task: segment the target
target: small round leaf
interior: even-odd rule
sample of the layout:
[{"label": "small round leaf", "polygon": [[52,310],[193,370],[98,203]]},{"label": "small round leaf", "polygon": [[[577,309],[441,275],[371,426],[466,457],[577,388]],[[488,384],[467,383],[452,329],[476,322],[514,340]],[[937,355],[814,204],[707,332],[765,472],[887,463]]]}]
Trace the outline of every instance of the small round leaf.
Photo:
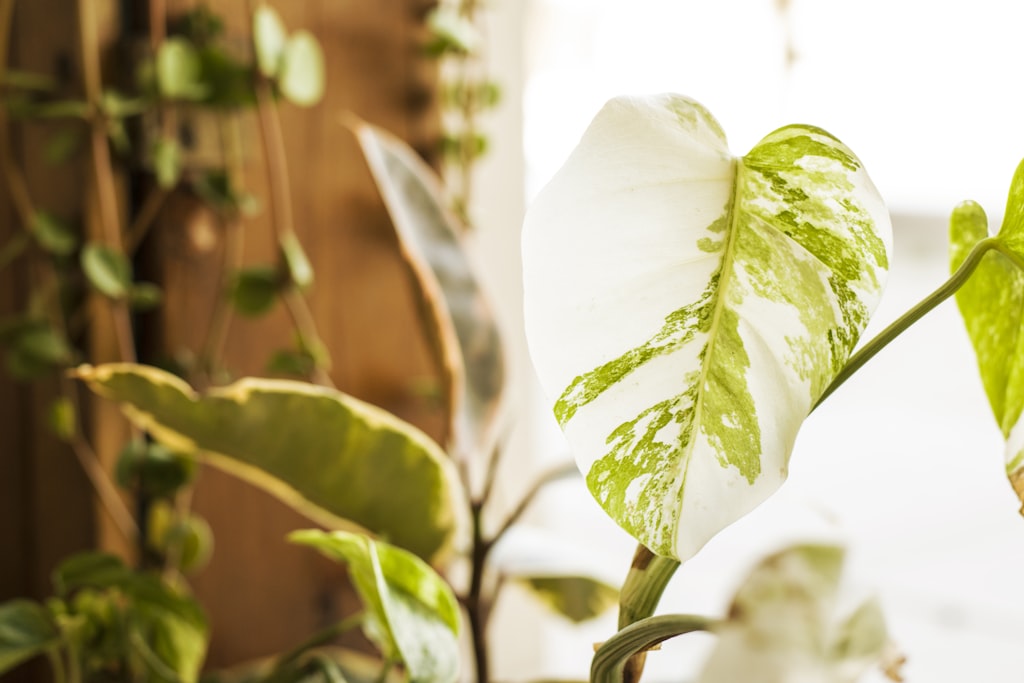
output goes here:
[{"label": "small round leaf", "polygon": [[132,268],[125,255],[108,247],[94,243],[85,246],[81,255],[81,265],[86,276],[92,286],[101,293],[113,299],[120,299],[126,296],[132,285]]},{"label": "small round leaf", "polygon": [[278,82],[282,94],[292,103],[301,106],[312,106],[322,98],[325,86],[325,70],[322,49],[314,36],[307,31],[298,31],[288,41],[285,47],[282,66]]},{"label": "small round leaf", "polygon": [[279,14],[273,9],[265,5],[261,5],[255,9],[253,16],[253,39],[257,62],[260,73],[269,78],[275,77],[280,68],[287,40],[287,33]]}]

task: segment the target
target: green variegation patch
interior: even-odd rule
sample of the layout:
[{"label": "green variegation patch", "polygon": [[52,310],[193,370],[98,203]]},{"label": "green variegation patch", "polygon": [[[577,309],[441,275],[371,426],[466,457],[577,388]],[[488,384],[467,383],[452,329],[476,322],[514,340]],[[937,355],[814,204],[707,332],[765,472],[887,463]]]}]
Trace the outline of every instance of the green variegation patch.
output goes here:
[{"label": "green variegation patch", "polygon": [[567,162],[527,214],[523,240],[527,333],[537,370],[594,496],[619,524],[658,554],[686,560],[719,530],[756,506],[783,483],[797,430],[812,406],[846,362],[880,296],[888,266],[892,229],[880,198],[855,155],[831,135],[811,126],[788,126],[768,135],[742,159],[730,155],[720,126],[701,105],[678,95],[617,99],[600,112]]},{"label": "green variegation patch", "polygon": [[[973,273],[957,292],[956,299],[976,353],[981,378],[996,420],[1007,442],[1005,458],[1007,474],[1018,497],[1024,502],[1024,391],[1024,252],[1024,162],[1014,175],[1003,223],[990,249],[984,255]],[[974,202],[964,202],[953,211],[950,226],[951,266],[954,271],[961,266],[975,247],[989,236],[987,218],[982,208]]]}]

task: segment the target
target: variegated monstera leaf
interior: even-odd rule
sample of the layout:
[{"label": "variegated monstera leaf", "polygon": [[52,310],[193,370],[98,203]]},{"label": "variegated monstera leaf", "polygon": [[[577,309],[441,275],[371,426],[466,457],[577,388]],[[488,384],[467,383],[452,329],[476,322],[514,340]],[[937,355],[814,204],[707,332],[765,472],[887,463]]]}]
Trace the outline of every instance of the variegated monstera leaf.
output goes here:
[{"label": "variegated monstera leaf", "polygon": [[684,560],[696,553],[713,535],[758,505],[783,483],[797,430],[815,402],[847,360],[879,298],[888,267],[892,231],[884,205],[857,157],[834,137],[815,127],[793,125],[772,132],[743,157],[732,157],[719,124],[701,105],[680,95],[613,99],[598,114],[575,151],[528,211],[523,238],[527,335],[537,371],[593,495],[615,521],[655,553]]}]

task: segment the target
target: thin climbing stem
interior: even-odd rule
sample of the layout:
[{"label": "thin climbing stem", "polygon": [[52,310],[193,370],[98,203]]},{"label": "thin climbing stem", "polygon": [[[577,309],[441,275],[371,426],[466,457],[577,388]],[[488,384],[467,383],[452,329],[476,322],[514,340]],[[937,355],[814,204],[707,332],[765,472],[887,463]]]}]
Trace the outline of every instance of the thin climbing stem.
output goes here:
[{"label": "thin climbing stem", "polygon": [[[138,525],[114,486],[91,446],[78,429],[83,414],[75,385],[68,376],[61,376],[59,384],[61,396],[72,406],[76,431],[69,441],[73,454],[95,490],[99,499],[121,534],[131,543],[138,539]],[[25,230],[29,231],[37,211],[20,168],[14,161],[10,143],[10,128],[5,107],[0,107],[0,165],[16,212]],[[16,0],[0,0],[0,83],[4,82],[7,71],[13,12]],[[58,277],[52,262],[47,257],[38,259],[33,269],[33,280],[43,287],[52,282],[55,289]],[[48,307],[50,322],[62,338],[68,338],[67,322],[58,300]]]},{"label": "thin climbing stem", "polygon": [[[126,253],[121,226],[115,183],[107,137],[106,121],[101,108],[102,94],[102,77],[100,65],[100,43],[91,0],[77,0],[83,77],[86,97],[90,108],[90,144],[93,167],[93,180],[100,234],[108,247],[122,254]],[[114,331],[122,361],[134,362],[137,357],[128,306],[123,300],[110,301]]]},{"label": "thin climbing stem", "polygon": [[519,520],[544,487],[557,480],[575,475],[578,471],[574,462],[557,466],[543,473],[526,492],[515,508],[509,515],[496,532],[487,542],[492,545],[498,541],[508,530],[513,525]]},{"label": "thin climbing stem", "polygon": [[125,238],[125,248],[128,255],[134,254],[150,230],[164,205],[170,194],[168,190],[158,187],[149,191],[145,198],[129,228]]},{"label": "thin climbing stem", "polygon": [[[273,100],[270,83],[265,77],[259,75],[256,85],[257,111],[268,182],[268,198],[272,226],[280,244],[284,244],[287,236],[294,233],[294,223],[290,181],[287,164],[282,126],[276,105]],[[334,386],[323,361],[325,345],[320,338],[312,313],[304,297],[291,282],[282,293],[281,298],[305,347],[312,350],[316,361],[313,378],[316,383],[327,386]]]},{"label": "thin climbing stem", "polygon": [[996,250],[1008,257],[1019,267],[1024,269],[1024,261],[1007,249],[998,237],[990,237],[980,241],[971,251],[957,270],[947,281],[886,328],[851,357],[849,361],[825,390],[812,408],[814,410],[837,389],[886,346],[929,312],[958,291],[969,278],[989,251]]},{"label": "thin climbing stem", "polygon": [[365,612],[358,612],[328,626],[315,633],[297,646],[280,656],[275,663],[274,670],[279,671],[286,666],[293,663],[309,650],[330,643],[339,636],[359,626],[364,622],[366,616]]}]

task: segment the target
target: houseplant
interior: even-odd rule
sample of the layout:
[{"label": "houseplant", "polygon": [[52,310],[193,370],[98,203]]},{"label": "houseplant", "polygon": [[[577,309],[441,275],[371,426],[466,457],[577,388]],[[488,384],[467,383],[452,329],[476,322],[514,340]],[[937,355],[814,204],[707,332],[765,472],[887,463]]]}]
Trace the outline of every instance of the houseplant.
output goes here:
[{"label": "houseplant", "polygon": [[[565,359],[540,360],[541,374],[563,375],[561,383],[551,380],[560,399],[555,411],[585,447],[580,449],[588,478],[595,480],[597,491],[625,527],[661,553],[657,556],[640,549],[624,594],[625,622],[637,621],[635,626],[624,623],[623,631],[603,646],[595,660],[594,678],[616,679],[624,666],[628,676],[637,676],[639,668],[633,656],[664,637],[700,628],[720,628],[724,651],[733,653],[712,660],[705,680],[729,680],[737,671],[715,668],[744,661],[745,628],[756,628],[764,618],[797,624],[791,629],[776,629],[785,634],[795,633],[796,637],[773,642],[769,653],[783,669],[808,667],[817,674],[845,681],[855,676],[862,664],[883,655],[885,643],[876,607],[869,603],[845,623],[847,639],[835,641],[814,638],[828,620],[828,610],[818,603],[827,603],[832,593],[840,555],[833,549],[800,547],[773,557],[736,598],[736,614],[723,622],[700,617],[648,617],[676,562],[691,557],[718,528],[745,512],[779,482],[797,428],[805,415],[875,352],[929,308],[961,286],[960,302],[979,349],[979,360],[998,420],[1013,447],[1016,443],[1013,428],[1021,412],[1012,395],[1005,397],[1012,373],[1002,361],[1004,354],[994,351],[994,342],[1011,335],[1020,323],[1010,315],[999,315],[988,305],[994,291],[1014,293],[1016,286],[1019,179],[1015,179],[1007,221],[999,237],[987,239],[983,216],[973,204],[959,208],[953,218],[954,265],[961,266],[951,281],[861,352],[848,358],[879,292],[887,258],[886,220],[881,204],[852,154],[826,133],[805,127],[793,127],[774,133],[740,161],[730,158],[718,126],[702,108],[683,98],[671,97],[652,100],[615,101],[599,118],[594,129],[606,138],[586,137],[578,156],[589,162],[583,166],[587,174],[596,174],[601,162],[636,174],[677,170],[672,164],[683,164],[697,178],[711,166],[717,187],[715,196],[710,190],[696,198],[711,201],[711,205],[679,202],[678,191],[667,197],[655,194],[645,197],[650,203],[628,207],[628,218],[643,214],[642,227],[653,226],[648,247],[652,255],[659,251],[659,222],[669,211],[680,211],[679,222],[672,223],[674,246],[681,246],[680,232],[710,264],[688,301],[682,293],[691,282],[677,283],[664,299],[674,308],[668,317],[662,312],[654,315],[677,325],[656,336],[645,345],[601,353],[614,358],[592,375],[587,367],[574,371]],[[246,382],[209,394],[205,404],[192,403],[190,390],[170,377],[139,367],[108,366],[82,369],[79,374],[107,394],[131,405],[127,410],[139,424],[178,449],[191,450],[195,445],[215,457],[250,466],[238,468],[247,476],[265,480],[268,472],[291,486],[281,494],[307,505],[322,509],[333,504],[318,497],[317,482],[298,482],[294,472],[277,469],[278,462],[249,460],[253,452],[267,453],[273,435],[255,430],[254,421],[273,432],[304,435],[311,444],[322,438],[325,424],[333,429],[348,422],[357,427],[342,429],[341,441],[373,428],[401,441],[402,447],[383,449],[384,454],[407,454],[428,472],[434,483],[413,489],[428,494],[422,509],[442,512],[435,515],[402,514],[397,521],[385,513],[396,506],[392,501],[366,518],[356,517],[364,511],[339,508],[336,512],[394,540],[408,529],[409,520],[441,532],[434,537],[418,528],[404,544],[427,543],[418,550],[432,559],[445,551],[451,537],[458,534],[458,513],[445,514],[462,503],[447,460],[436,447],[411,430],[367,406],[358,405],[334,393],[288,384]],[[684,405],[676,394],[668,394],[678,411],[651,429],[650,422],[626,419],[612,411],[576,428],[574,419],[612,387],[653,360],[683,350],[698,335],[721,339],[715,342],[730,351],[718,369],[705,360],[695,366],[683,365],[681,373],[697,372],[696,381],[682,382],[687,392],[719,410],[694,423],[703,428],[709,446],[724,445],[719,453],[694,454],[688,442],[675,436],[683,451],[648,448],[648,453],[683,460],[703,458],[704,481],[687,480],[686,491],[695,491],[726,510],[716,519],[699,521],[695,532],[686,517],[670,509],[659,524],[651,524],[648,509],[634,503],[645,498],[664,511],[663,501],[645,492],[643,484],[653,480],[654,474],[612,468],[592,469],[585,446],[612,437],[612,442],[626,444],[625,456],[642,455],[634,446],[661,443],[661,430],[676,420],[685,427]],[[422,661],[415,656],[424,652],[423,633],[450,644],[454,623],[452,601],[436,577],[407,556],[359,536],[310,533],[297,537],[349,562],[358,587],[374,617],[369,628],[386,656],[401,658],[411,678],[446,681],[454,674],[447,654],[451,647],[437,647]],[[535,210],[531,219],[534,242],[526,250],[564,259],[585,247],[588,251],[577,263],[531,264],[533,302],[561,301],[563,283],[554,279],[563,276],[587,292],[597,288],[594,283],[576,279],[580,270],[608,277],[616,268],[594,266],[593,259],[604,255],[622,259],[622,249],[613,249],[590,232],[586,241],[572,234],[571,230],[596,224],[572,213],[576,207],[590,205],[564,188],[567,183],[583,189],[587,199],[605,198],[620,211],[625,188],[637,195],[636,175],[611,174],[620,185],[599,185],[593,177],[573,178],[571,168]],[[615,337],[605,328],[599,337],[590,327],[581,341],[572,341],[573,326],[554,328],[574,321],[566,316],[549,313],[539,324],[534,317],[534,327],[552,326],[554,331],[532,331],[540,355],[563,353],[550,348],[568,342],[568,353],[591,352],[591,341]],[[705,485],[715,488],[714,466],[730,474],[735,468],[751,487],[766,473],[773,475],[756,496],[707,495]],[[780,337],[770,337],[757,352],[741,331],[751,320],[764,321],[765,308],[792,325]],[[779,240],[769,259],[765,250],[753,249],[747,238],[757,228],[759,213],[784,219],[786,236],[770,233]],[[439,340],[448,335],[448,344],[459,344],[462,364],[468,359],[467,348],[444,320],[453,313],[452,299],[443,305],[435,298],[434,322]],[[801,270],[802,254],[787,240],[795,237],[805,245],[825,246],[821,250],[809,249],[831,273],[816,266]],[[536,245],[537,233],[564,224],[571,233],[557,237],[569,248],[558,249],[549,244]],[[415,628],[416,634],[401,636],[388,630],[411,612],[432,625]],[[758,398],[773,397],[779,386],[790,388],[789,399],[768,407],[773,414],[769,420]],[[761,382],[756,374],[771,366],[768,350],[776,352],[775,367],[782,381]],[[748,286],[746,296],[733,300],[722,280],[727,276]],[[391,148],[384,153],[392,172],[414,164],[403,161],[403,153]],[[779,448],[759,450],[760,435],[777,428]],[[482,535],[478,515],[472,525],[475,548],[484,547],[494,539]],[[648,258],[626,263],[638,279],[652,266]],[[288,413],[271,407],[258,411],[261,400],[294,402]],[[281,658],[269,675],[276,675],[301,658],[290,653]],[[623,150],[632,151],[656,148],[658,154],[639,159],[622,158]],[[640,327],[622,324],[621,312],[596,316],[631,331]],[[729,400],[712,396],[706,378],[714,376]],[[313,403],[335,412],[332,418],[295,420],[315,416]],[[412,603],[391,603],[385,596],[403,592],[416,598]],[[206,421],[218,409],[229,414],[218,417],[218,433],[212,434]],[[804,286],[791,290],[788,276],[795,272],[805,275]],[[641,392],[647,383],[640,383],[624,401],[645,401]],[[768,600],[779,592],[795,592],[802,600]],[[396,202],[399,212],[417,200],[404,195]],[[266,421],[266,415],[283,415],[289,418],[284,425]],[[1019,459],[1014,452],[1007,461],[1013,475],[1019,468]],[[644,145],[622,143],[634,134],[645,136]],[[471,585],[465,598],[468,603],[482,595]],[[679,229],[695,216],[699,219],[694,231]],[[384,139],[379,133],[362,130],[377,145]],[[667,140],[678,147],[679,154],[665,154]],[[480,514],[475,501],[468,506],[469,518]],[[245,437],[257,442],[260,449],[245,449]],[[314,469],[316,474],[325,476],[329,469],[327,463]],[[458,429],[471,431],[478,422],[469,420]],[[609,205],[594,205],[599,213],[609,211]],[[482,564],[485,559],[473,551],[473,560]],[[776,260],[788,256],[792,263],[782,265]],[[588,307],[598,305],[601,299],[587,300]],[[697,351],[689,359],[713,354]],[[419,576],[423,581],[408,582],[408,576]],[[806,619],[804,608],[813,613],[814,619]],[[571,384],[567,398],[559,392]],[[570,299],[568,310],[580,310]],[[615,149],[615,155],[605,151],[605,144]],[[354,626],[354,622],[338,625],[338,629]],[[613,293],[621,297],[624,290],[619,286]],[[650,187],[657,188],[665,184],[653,181]],[[237,425],[235,433],[223,425]],[[668,477],[673,487],[682,483]],[[833,223],[834,214],[846,214]],[[749,381],[733,385],[742,376]],[[482,571],[473,573],[482,583]],[[649,421],[650,411],[639,415]],[[816,276],[820,286],[810,286]],[[660,305],[662,297],[650,296]],[[648,477],[638,484],[637,475]],[[759,666],[758,673],[772,672]],[[641,437],[637,426],[646,428]],[[738,488],[731,483],[725,490]],[[254,464],[263,474],[253,471]]]}]

